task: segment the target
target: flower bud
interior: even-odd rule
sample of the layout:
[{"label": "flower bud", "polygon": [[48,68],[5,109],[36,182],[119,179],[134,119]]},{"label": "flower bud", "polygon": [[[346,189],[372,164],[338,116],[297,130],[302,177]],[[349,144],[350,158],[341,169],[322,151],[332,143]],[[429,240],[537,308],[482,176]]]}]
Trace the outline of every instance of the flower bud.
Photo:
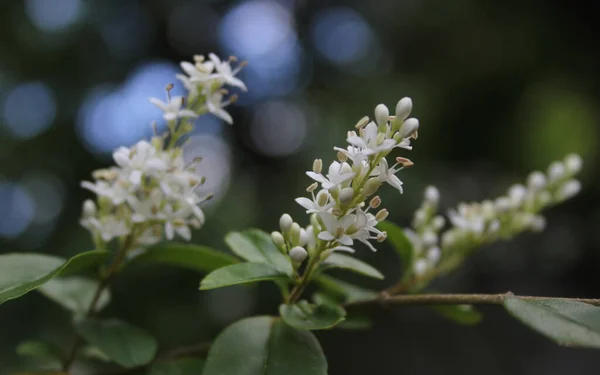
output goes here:
[{"label": "flower bud", "polygon": [[531,229],[536,232],[540,232],[544,230],[546,225],[546,221],[544,217],[542,216],[535,216],[531,221]]},{"label": "flower bud", "polygon": [[301,227],[300,229],[299,224],[294,222],[291,227],[290,232],[290,240],[292,244],[292,245],[296,246],[299,244]]},{"label": "flower bud", "polygon": [[423,244],[427,247],[435,246],[436,245],[438,241],[438,237],[436,233],[431,231],[427,231],[423,234],[422,238]]},{"label": "flower bud", "polygon": [[337,159],[341,162],[346,162],[348,160],[348,156],[344,153],[340,151],[338,151],[337,154]]},{"label": "flower bud", "polygon": [[382,209],[377,213],[375,217],[378,222],[384,221],[388,216],[389,214],[390,213],[386,210],[388,209]]},{"label": "flower bud", "polygon": [[528,178],[527,183],[530,188],[535,190],[539,190],[543,189],[546,185],[546,178],[544,174],[538,171],[535,171],[530,174]]},{"label": "flower bud", "polygon": [[292,260],[297,263],[301,263],[302,262],[307,258],[308,254],[306,250],[303,247],[299,246],[295,246],[289,251],[289,255]]},{"label": "flower bud", "polygon": [[305,229],[301,228],[300,231],[299,242],[299,246],[304,246],[308,243],[309,239],[309,235]]},{"label": "flower bud", "polygon": [[445,218],[442,216],[438,216],[440,215],[433,217],[432,224],[433,228],[437,231],[439,231],[444,227],[445,223]]},{"label": "flower bud", "polygon": [[402,139],[407,138],[411,136],[417,132],[419,128],[419,121],[415,118],[410,118],[405,121],[404,122],[400,128],[399,132],[400,136]]},{"label": "flower bud", "polygon": [[527,195],[528,191],[527,190],[523,185],[519,184],[514,184],[516,185],[511,186],[508,193],[511,200],[512,200],[513,204],[517,206],[521,204]]},{"label": "flower bud", "polygon": [[494,204],[495,210],[502,213],[508,211],[512,208],[512,203],[510,199],[510,198],[503,196],[496,199]]},{"label": "flower bud", "polygon": [[277,247],[281,249],[285,248],[285,241],[283,236],[280,232],[276,231],[271,232],[271,236],[272,240]]},{"label": "flower bud", "polygon": [[83,216],[86,217],[91,217],[95,216],[97,211],[95,203],[90,199],[88,199],[84,201],[83,206]]},{"label": "flower bud", "polygon": [[572,180],[567,181],[564,185],[561,186],[558,192],[558,198],[561,200],[565,200],[570,198],[578,194],[581,189],[581,183],[577,180],[572,179]]},{"label": "flower bud", "polygon": [[282,232],[284,235],[288,234],[291,228],[293,223],[294,223],[292,217],[288,214],[283,214],[280,218],[279,225],[280,223],[280,228]]},{"label": "flower bud", "polygon": [[315,232],[315,233],[319,233],[321,229],[321,225],[319,222],[319,220],[317,214],[312,214],[310,217],[310,222],[312,227]]},{"label": "flower bud", "polygon": [[580,156],[576,154],[569,154],[565,159],[565,165],[568,172],[572,174],[578,173],[581,170],[583,162]]},{"label": "flower bud", "polygon": [[425,190],[424,197],[425,195],[425,200],[432,204],[436,205],[439,202],[440,196],[439,190],[436,187],[432,186],[428,186]]},{"label": "flower bud", "polygon": [[398,102],[395,109],[395,113],[396,119],[400,121],[404,121],[410,114],[413,106],[412,99],[408,97],[404,97],[399,101]]},{"label": "flower bud", "polygon": [[320,174],[322,170],[322,160],[320,159],[315,159],[313,163],[312,169],[314,173]]},{"label": "flower bud", "polygon": [[339,200],[341,204],[345,205],[349,204],[352,200],[354,196],[354,189],[350,187],[346,187],[346,188],[341,189],[339,196]]},{"label": "flower bud", "polygon": [[376,122],[380,127],[386,125],[389,117],[389,110],[384,104],[380,104],[376,106],[375,111],[375,118]]},{"label": "flower bud", "polygon": [[564,164],[560,162],[554,162],[552,163],[551,163],[548,169],[548,176],[549,180],[553,182],[559,180],[565,176],[566,169]]},{"label": "flower bud", "polygon": [[368,180],[367,181],[363,188],[362,194],[366,196],[369,196],[377,192],[377,191],[381,185],[381,182],[376,178],[372,178]]},{"label": "flower bud", "polygon": [[438,262],[440,260],[441,256],[441,251],[439,247],[435,246],[428,250],[426,256],[429,261],[434,264]]},{"label": "flower bud", "polygon": [[420,276],[424,275],[427,271],[428,267],[428,265],[427,261],[423,259],[419,259],[414,263],[413,268],[415,275]]}]

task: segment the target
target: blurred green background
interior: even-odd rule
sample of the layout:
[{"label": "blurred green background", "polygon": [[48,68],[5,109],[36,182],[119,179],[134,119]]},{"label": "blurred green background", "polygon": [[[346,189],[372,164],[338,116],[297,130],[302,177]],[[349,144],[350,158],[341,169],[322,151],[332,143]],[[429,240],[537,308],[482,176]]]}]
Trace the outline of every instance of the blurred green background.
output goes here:
[{"label": "blurred green background", "polygon": [[[435,288],[448,292],[513,292],[517,294],[588,297],[600,297],[600,208],[600,186],[597,180],[600,87],[599,2],[555,0],[507,1],[454,0],[244,1],[161,0],[5,0],[0,3],[0,253],[22,251],[69,255],[91,248],[91,241],[78,223],[81,203],[89,194],[78,186],[93,170],[110,164],[110,150],[150,135],[150,122],[160,115],[146,99],[150,96],[162,97],[165,84],[173,82],[178,62],[200,53],[232,54],[250,62],[241,76],[250,88],[230,110],[236,123],[232,128],[208,116],[200,119],[190,150],[202,155],[209,188],[217,192],[217,198],[208,209],[208,221],[193,241],[226,250],[222,240],[225,232],[252,227],[274,230],[283,211],[300,220],[304,212],[293,200],[311,182],[304,174],[316,156],[331,161],[335,144],[343,147],[346,131],[382,101],[392,108],[400,97],[411,96],[422,127],[413,152],[401,154],[414,160],[416,167],[398,174],[405,184],[404,196],[387,187],[381,195],[393,221],[407,226],[427,184],[440,187],[444,209],[462,200],[477,200],[503,193],[510,184],[572,151],[584,156],[583,191],[577,198],[548,212],[548,228],[543,234],[523,235],[513,242],[497,244],[478,253],[460,271],[437,282]],[[424,308],[375,309],[373,330],[362,332],[336,331],[317,333],[330,362],[330,374],[564,374],[598,374],[600,357],[595,351],[561,348],[523,327],[496,307],[484,307],[485,321],[476,327],[458,327]],[[277,292],[270,284],[254,288],[235,287],[202,293],[197,290],[201,275],[190,271],[154,266],[138,267],[114,281],[112,305],[102,314],[121,317],[154,333],[165,348],[211,340],[227,324],[246,315],[276,312]],[[0,306],[0,374],[26,366],[13,349],[21,339],[45,338],[68,347],[72,339],[68,314],[35,292]],[[383,244],[375,255],[363,247],[357,254],[389,275],[387,283],[346,277],[374,288],[388,286],[400,273],[394,254]]]}]

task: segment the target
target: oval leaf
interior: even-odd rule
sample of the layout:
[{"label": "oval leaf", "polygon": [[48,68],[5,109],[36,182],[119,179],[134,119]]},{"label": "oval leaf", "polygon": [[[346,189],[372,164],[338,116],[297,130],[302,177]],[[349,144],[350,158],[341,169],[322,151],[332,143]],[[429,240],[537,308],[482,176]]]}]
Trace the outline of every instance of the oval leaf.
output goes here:
[{"label": "oval leaf", "polygon": [[144,365],[150,363],[153,359],[156,353],[158,345],[155,339],[150,334],[143,330],[116,319],[104,320],[89,319],[76,323],[76,331],[90,344],[96,347],[113,361],[121,366],[129,368]]},{"label": "oval leaf", "polygon": [[586,303],[556,299],[536,300],[527,300],[516,297],[507,297],[504,301],[504,306],[509,313],[526,325],[562,345],[596,348],[600,348],[600,308]]},{"label": "oval leaf", "polygon": [[466,325],[475,325],[481,322],[483,318],[483,314],[472,305],[437,305],[430,307],[433,309],[439,314],[447,319],[459,324]]},{"label": "oval leaf", "polygon": [[413,261],[414,252],[412,243],[410,241],[406,236],[403,229],[395,224],[388,221],[383,221],[385,222],[381,222],[376,226],[381,230],[387,232],[387,240],[391,242],[392,246],[402,261],[402,265],[403,269],[411,266]]},{"label": "oval leaf", "polygon": [[71,274],[99,264],[108,258],[109,252],[96,250],[79,254],[66,261],[62,258],[50,255],[21,253],[15,253],[0,255],[0,305],[6,301],[17,298],[37,288],[55,276]]},{"label": "oval leaf", "polygon": [[[97,281],[81,277],[72,276],[65,278],[56,278],[49,281],[39,287],[38,291],[56,303],[77,314],[86,314],[99,286]],[[102,309],[110,302],[110,291],[104,288],[96,303],[96,312]]]},{"label": "oval leaf", "polygon": [[149,375],[201,375],[203,370],[204,364],[204,360],[196,358],[183,358],[175,360],[162,362],[154,364],[148,374]]},{"label": "oval leaf", "polygon": [[339,299],[340,303],[366,301],[378,298],[378,293],[375,291],[357,286],[332,277],[324,275],[320,275],[314,280],[325,293]]},{"label": "oval leaf", "polygon": [[267,263],[272,265],[282,272],[292,276],[293,270],[290,260],[282,254],[272,241],[269,234],[258,229],[251,229],[241,232],[231,232],[226,235],[225,241],[234,253],[246,260],[250,262],[261,263]]},{"label": "oval leaf", "polygon": [[232,256],[209,247],[179,243],[166,243],[150,247],[146,251],[135,258],[135,262],[151,262],[167,264],[181,267],[203,272],[209,272],[225,266],[237,263],[238,259]]},{"label": "oval leaf", "polygon": [[235,285],[240,284],[256,282],[268,280],[284,280],[290,278],[286,274],[281,272],[272,265],[264,263],[240,263],[217,269],[209,274],[201,281],[200,290],[206,290]]},{"label": "oval leaf", "polygon": [[235,323],[224,330],[217,338],[211,347],[206,362],[203,375],[221,375],[226,374],[249,375],[327,375],[327,361],[318,342],[311,332],[297,330],[287,325],[277,318],[264,316],[244,319]]},{"label": "oval leaf", "polygon": [[33,340],[29,340],[20,343],[16,349],[18,355],[25,357],[34,358],[38,362],[43,363],[48,366],[54,366],[58,367],[61,365],[63,358],[62,350],[57,345],[46,342]]},{"label": "oval leaf", "polygon": [[366,276],[378,279],[383,279],[384,277],[382,273],[370,265],[351,256],[341,254],[337,253],[332,253],[321,265],[321,269],[336,268],[340,268],[352,271],[360,274]]},{"label": "oval leaf", "polygon": [[311,330],[328,329],[333,327],[345,319],[346,311],[340,306],[336,306],[329,304],[312,305],[305,301],[300,301],[296,304],[291,305],[285,304],[280,305],[279,310],[281,316],[284,322],[295,328],[303,330]]}]

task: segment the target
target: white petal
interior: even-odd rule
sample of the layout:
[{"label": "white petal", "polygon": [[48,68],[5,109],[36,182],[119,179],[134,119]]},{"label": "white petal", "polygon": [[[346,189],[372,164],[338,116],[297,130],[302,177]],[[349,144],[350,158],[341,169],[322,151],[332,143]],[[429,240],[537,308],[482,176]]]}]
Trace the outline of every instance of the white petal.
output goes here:
[{"label": "white petal", "polygon": [[353,240],[347,235],[345,235],[340,238],[337,239],[337,241],[343,245],[349,246],[353,245]]},{"label": "white petal", "polygon": [[188,226],[184,225],[180,225],[182,226],[177,226],[175,229],[178,235],[188,241],[191,240],[191,232]]},{"label": "white petal", "polygon": [[294,199],[296,202],[308,210],[311,210],[315,208],[315,203],[311,200],[307,198],[303,197],[302,197]]},{"label": "white petal", "polygon": [[169,109],[168,104],[163,102],[160,100],[156,98],[150,98],[149,101],[163,111],[167,111]]},{"label": "white petal", "polygon": [[335,239],[335,237],[330,233],[326,231],[322,231],[324,232],[320,232],[317,237],[322,240],[326,241],[330,241]]},{"label": "white petal", "polygon": [[166,237],[168,240],[172,240],[174,236],[174,230],[173,225],[171,222],[167,222],[165,225],[165,233]]},{"label": "white petal", "polygon": [[343,251],[353,253],[356,251],[352,248],[347,246],[338,246],[334,248],[333,247],[332,251]]}]

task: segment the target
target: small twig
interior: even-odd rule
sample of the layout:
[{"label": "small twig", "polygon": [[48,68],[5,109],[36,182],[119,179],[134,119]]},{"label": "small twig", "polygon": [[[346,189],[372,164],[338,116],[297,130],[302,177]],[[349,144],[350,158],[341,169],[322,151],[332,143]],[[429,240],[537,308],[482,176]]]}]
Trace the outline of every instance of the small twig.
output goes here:
[{"label": "small twig", "polygon": [[[93,316],[96,312],[96,306],[103,292],[108,285],[112,278],[119,268],[120,265],[124,258],[127,251],[133,240],[133,236],[129,235],[126,239],[121,249],[117,253],[113,261],[110,265],[104,277],[101,279],[90,304],[86,312],[85,317]],[[84,340],[78,334],[63,364],[63,370],[68,371],[75,360],[80,347],[84,344]]]},{"label": "small twig", "polygon": [[384,306],[432,305],[454,304],[459,305],[480,304],[489,305],[502,305],[507,297],[517,297],[521,299],[534,301],[539,300],[554,299],[577,302],[581,302],[597,306],[600,306],[600,299],[569,298],[555,297],[527,296],[516,296],[509,292],[500,294],[432,294],[398,295],[392,296],[386,293],[382,293],[375,299],[346,303],[344,307],[378,304]]}]

